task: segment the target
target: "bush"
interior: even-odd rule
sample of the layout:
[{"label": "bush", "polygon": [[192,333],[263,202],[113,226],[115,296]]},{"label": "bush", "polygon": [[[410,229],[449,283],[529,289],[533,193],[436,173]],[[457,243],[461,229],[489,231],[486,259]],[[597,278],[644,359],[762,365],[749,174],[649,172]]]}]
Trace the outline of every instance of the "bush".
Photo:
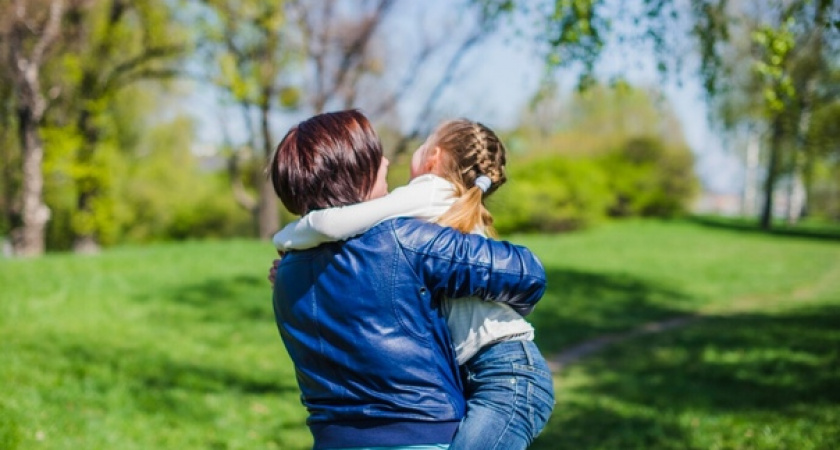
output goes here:
[{"label": "bush", "polygon": [[547,232],[584,228],[608,217],[672,217],[684,213],[699,184],[693,170],[693,156],[687,148],[667,148],[661,140],[653,138],[633,138],[614,150],[600,153],[598,157],[571,157],[555,155],[538,157],[508,168],[508,184],[488,200],[488,207],[494,215],[496,228],[501,233],[542,231]]},{"label": "bush", "polygon": [[650,217],[672,217],[685,213],[689,202],[696,193],[699,184],[693,170],[693,156],[687,148],[668,148],[659,139],[647,137],[629,139],[624,145],[608,153],[600,159],[600,163],[607,177],[610,189],[613,193],[614,199],[608,210],[609,215],[613,217],[645,216]]},{"label": "bush", "polygon": [[557,231],[575,229],[587,226],[604,218],[606,210],[612,199],[604,172],[594,161],[585,159],[572,159],[553,156],[534,159],[520,166],[511,167],[508,174],[509,182],[490,199],[488,207],[494,215],[496,228],[501,233],[509,233],[517,231]]},{"label": "bush", "polygon": [[250,214],[234,202],[228,186],[223,180],[218,180],[216,188],[207,190],[197,199],[196,204],[181,203],[174,212],[171,222],[165,227],[164,237],[173,239],[224,238],[236,236],[249,236],[253,234],[254,223]]},{"label": "bush", "polygon": [[124,204],[125,214],[130,216],[124,223],[124,240],[129,241],[179,240],[186,239],[215,238],[251,235],[253,226],[250,214],[236,204],[223,175],[219,174],[200,173],[184,171],[179,178],[155,183],[153,178],[137,178],[129,186]]}]

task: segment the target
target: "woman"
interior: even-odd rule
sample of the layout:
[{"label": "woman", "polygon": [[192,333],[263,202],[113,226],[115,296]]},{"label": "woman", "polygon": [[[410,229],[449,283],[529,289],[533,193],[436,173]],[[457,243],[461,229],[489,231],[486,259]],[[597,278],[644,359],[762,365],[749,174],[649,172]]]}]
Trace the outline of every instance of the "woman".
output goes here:
[{"label": "woman", "polygon": [[[274,244],[281,252],[311,248],[326,242],[343,240],[362,233],[383,220],[398,217],[417,217],[462,231],[496,237],[492,224],[493,218],[483,203],[506,182],[506,148],[495,132],[481,123],[465,119],[444,121],[413,154],[410,166],[411,182],[380,198],[354,205],[318,210],[290,223],[274,236]],[[546,425],[554,405],[553,379],[547,363],[534,343],[534,328],[509,305],[469,298],[459,299],[445,298],[441,304],[453,339],[457,361],[462,370],[467,402],[466,413],[451,444],[451,449],[523,450],[530,445]]]},{"label": "woman", "polygon": [[[413,449],[447,447],[464,414],[465,404],[454,351],[439,299],[471,296],[504,303],[518,309],[531,309],[545,290],[545,273],[538,259],[527,249],[417,220],[403,218],[384,221],[356,238],[286,254],[276,271],[274,306],[278,329],[295,368],[316,449],[379,447]],[[387,160],[382,157],[381,145],[368,120],[356,110],[317,115],[293,127],[279,144],[269,168],[275,190],[288,210],[300,216],[317,209],[354,204],[387,194]]]}]

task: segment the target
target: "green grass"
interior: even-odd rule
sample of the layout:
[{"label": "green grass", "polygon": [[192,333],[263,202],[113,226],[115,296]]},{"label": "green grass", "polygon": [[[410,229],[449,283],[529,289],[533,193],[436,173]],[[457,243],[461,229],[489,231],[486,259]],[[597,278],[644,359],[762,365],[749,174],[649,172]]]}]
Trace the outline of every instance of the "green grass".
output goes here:
[{"label": "green grass", "polygon": [[683,222],[637,221],[606,225],[591,231],[551,237],[535,236],[516,236],[511,239],[533,249],[543,259],[548,275],[548,292],[531,318],[539,331],[538,343],[548,352],[556,351],[569,345],[605,333],[626,330],[642,323],[678,316],[700,314],[727,314],[742,311],[772,311],[823,302],[835,298],[840,302],[840,241],[748,233]]},{"label": "green grass", "polygon": [[631,449],[835,449],[840,437],[840,305],[803,308],[779,314],[740,314],[714,317],[680,331],[647,337],[615,346],[558,374],[558,405],[546,431],[540,438],[534,449],[578,448]]},{"label": "green grass", "polygon": [[[611,346],[555,374],[558,402],[553,417],[533,449],[693,448],[819,449],[835,447],[840,435],[840,240],[819,237],[762,234],[716,224],[641,221],[606,225],[587,232],[553,236],[513,236],[512,241],[530,246],[544,261],[549,275],[549,290],[532,317],[539,345],[547,355],[602,334],[626,331],[650,321],[688,315],[702,317],[685,328],[647,336]],[[243,240],[226,242],[198,242],[112,249],[98,256],[51,255],[37,260],[0,260],[0,449],[309,448],[311,442],[292,369],[274,325],[266,273],[273,255],[269,244]]]},{"label": "green grass", "polygon": [[269,286],[265,276],[273,254],[266,243],[239,241],[122,248],[91,257],[54,255],[34,261],[0,261],[0,343],[0,380],[4,393],[0,400],[0,448],[38,449],[264,448],[301,449],[311,444],[292,368],[273,322]]},{"label": "green grass", "polygon": [[688,315],[700,317],[685,328],[619,343],[555,374],[558,403],[548,427],[532,448],[539,449],[835,449],[840,441],[840,241],[817,237],[770,234],[687,223],[630,222],[610,225],[589,232],[551,238],[533,236],[514,239],[537,250],[549,271],[549,291],[532,317],[541,348],[548,354],[603,334],[625,331],[647,322]]}]

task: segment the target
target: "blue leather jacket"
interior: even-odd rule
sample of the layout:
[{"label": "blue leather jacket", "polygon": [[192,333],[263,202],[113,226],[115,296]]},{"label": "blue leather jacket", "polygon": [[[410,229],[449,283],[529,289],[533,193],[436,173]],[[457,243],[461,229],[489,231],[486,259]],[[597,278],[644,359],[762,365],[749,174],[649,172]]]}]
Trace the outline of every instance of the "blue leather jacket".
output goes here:
[{"label": "blue leather jacket", "polygon": [[507,303],[523,315],[530,312],[545,290],[545,272],[540,262],[528,249],[501,241],[495,241],[410,218],[398,218],[381,223],[364,234],[344,242],[324,244],[317,248],[287,253],[277,270],[273,299],[276,321],[282,340],[296,368],[296,376],[309,417],[307,422],[315,439],[315,448],[391,446],[450,442],[466,408],[454,352],[438,300],[444,296],[454,298],[473,296]]}]

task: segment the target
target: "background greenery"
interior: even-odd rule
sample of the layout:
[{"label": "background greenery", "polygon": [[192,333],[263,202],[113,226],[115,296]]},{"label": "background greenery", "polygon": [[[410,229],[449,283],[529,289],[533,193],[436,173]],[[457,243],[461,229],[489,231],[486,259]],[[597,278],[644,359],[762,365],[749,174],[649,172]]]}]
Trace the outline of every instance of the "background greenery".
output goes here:
[{"label": "background greenery", "polygon": [[[692,221],[636,220],[603,224],[582,232],[554,235],[511,235],[510,240],[531,247],[546,264],[550,288],[530,319],[537,329],[537,342],[547,356],[605,334],[627,332],[652,321],[689,316],[697,319],[682,328],[616,343],[555,373],[558,404],[547,428],[533,449],[689,448],[826,449],[840,440],[840,234],[836,228],[790,230],[789,234],[764,234],[745,224],[708,219]],[[0,384],[6,388],[0,402],[0,449],[260,448],[306,449],[311,443],[291,366],[274,325],[266,273],[274,252],[269,244],[248,240],[123,245],[93,256],[51,255],[36,260],[0,260]]]},{"label": "background greenery", "polygon": [[[691,1],[531,0],[347,1],[337,8],[332,0],[85,0],[11,0],[0,2],[0,61],[0,102],[0,231],[6,255],[37,256],[50,249],[92,253],[115,244],[207,237],[270,237],[286,218],[263,172],[274,149],[290,126],[307,117],[327,111],[359,107],[375,124],[390,158],[405,157],[440,121],[461,116],[492,123],[510,147],[512,182],[499,196],[498,225],[505,232],[569,230],[590,226],[611,217],[674,217],[690,209],[699,187],[693,157],[704,158],[706,181],[720,182],[709,167],[721,156],[718,143],[747,167],[725,183],[730,195],[743,180],[742,214],[756,216],[767,230],[782,215],[838,221],[840,92],[840,0]],[[699,105],[707,112],[710,145],[694,137],[691,152],[668,99],[691,96],[692,89],[703,96]],[[493,67],[499,64],[520,65],[533,81],[516,81],[517,76]],[[532,58],[506,60],[501,50]],[[698,120],[703,114],[685,112],[682,120]]]},{"label": "background greenery", "polygon": [[[486,55],[501,49],[536,53],[533,70],[545,75],[527,94],[529,102],[499,133],[508,148],[510,182],[489,202],[500,231],[535,250],[545,262],[551,285],[532,319],[541,349],[553,356],[595,338],[613,344],[557,371],[558,406],[536,448],[825,449],[840,443],[840,237],[840,101],[840,1],[612,0],[455,0],[419,2],[309,0],[5,0],[0,3],[0,111],[0,238],[3,254],[23,257],[0,262],[0,449],[307,448],[310,443],[293,371],[274,326],[265,274],[274,252],[264,240],[292,217],[281,209],[264,175],[266,160],[289,126],[306,117],[329,110],[360,108],[372,118],[392,161],[391,188],[408,181],[407,156],[439,121],[457,116],[494,117],[490,91],[480,84]],[[731,155],[745,162],[743,218],[685,217],[700,190],[694,159],[709,156],[710,148],[691,148],[664,92],[676,85],[702,92],[710,123]],[[647,323],[682,318],[685,326],[657,334],[632,334]],[[627,80],[637,72],[657,72],[656,86],[630,85]],[[794,208],[795,187],[804,192],[804,206]],[[185,105],[203,108],[204,126]],[[517,89],[506,81],[490,89]]]}]

